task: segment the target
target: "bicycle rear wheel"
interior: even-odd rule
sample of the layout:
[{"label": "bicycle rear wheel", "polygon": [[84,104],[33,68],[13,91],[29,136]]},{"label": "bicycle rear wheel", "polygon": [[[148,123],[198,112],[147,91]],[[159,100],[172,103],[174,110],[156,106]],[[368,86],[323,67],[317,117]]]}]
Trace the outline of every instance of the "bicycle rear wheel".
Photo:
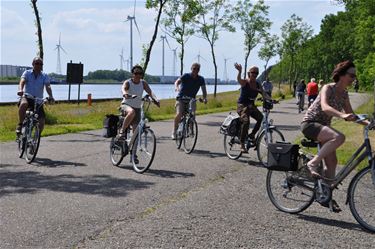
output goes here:
[{"label": "bicycle rear wheel", "polygon": [[229,159],[235,160],[239,158],[242,154],[240,140],[237,136],[230,136],[225,134],[224,137],[224,150]]},{"label": "bicycle rear wheel", "polygon": [[31,163],[35,158],[37,154],[40,142],[40,133],[39,124],[37,123],[35,123],[28,132],[26,137],[27,137],[25,149],[25,159],[27,163]]},{"label": "bicycle rear wheel", "polygon": [[350,183],[348,191],[349,195],[349,206],[352,213],[354,217],[357,221],[365,230],[375,233],[375,182],[373,182],[371,169],[370,165],[357,173]]},{"label": "bicycle rear wheel", "polygon": [[132,157],[133,169],[138,173],[143,173],[148,170],[152,163],[155,155],[156,149],[156,138],[153,131],[151,129],[147,128],[145,129],[144,129],[140,136],[138,134],[136,138],[135,137],[134,143],[132,149]]},{"label": "bicycle rear wheel", "polygon": [[266,167],[267,165],[268,145],[268,143],[274,143],[278,141],[280,142],[285,141],[283,134],[276,128],[270,128],[267,133],[268,137],[268,141],[267,142],[266,131],[264,130],[262,131],[257,140],[256,143],[257,156],[259,161],[262,165]]},{"label": "bicycle rear wheel", "polygon": [[190,154],[194,149],[197,141],[198,133],[198,126],[196,120],[193,118],[189,118],[187,121],[186,126],[185,124],[184,141],[183,139],[184,149],[185,153]]},{"label": "bicycle rear wheel", "polygon": [[303,167],[297,171],[293,172],[274,171],[268,170],[266,182],[267,193],[273,205],[279,210],[284,212],[293,214],[301,212],[307,208],[313,203],[314,199],[314,182],[309,178],[307,169]]},{"label": "bicycle rear wheel", "polygon": [[25,138],[24,134],[20,134],[20,136],[19,134],[16,140],[18,148],[18,152],[19,158],[22,158],[23,157],[26,145],[26,136]]},{"label": "bicycle rear wheel", "polygon": [[124,155],[124,151],[122,142],[118,141],[118,140],[116,137],[112,137],[110,145],[110,155],[111,163],[115,166],[119,166],[123,159]]}]

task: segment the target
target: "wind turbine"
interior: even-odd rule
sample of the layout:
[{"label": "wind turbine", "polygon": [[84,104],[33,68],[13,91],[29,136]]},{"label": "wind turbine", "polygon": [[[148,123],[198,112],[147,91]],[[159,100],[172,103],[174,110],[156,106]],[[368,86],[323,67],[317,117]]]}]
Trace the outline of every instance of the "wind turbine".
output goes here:
[{"label": "wind turbine", "polygon": [[177,53],[177,48],[179,47],[174,48],[176,49],[171,49],[173,52],[173,70],[172,75],[175,76],[176,76],[176,69]]},{"label": "wind turbine", "polygon": [[171,47],[170,46],[167,38],[166,35],[161,35],[162,47],[162,76],[165,76],[165,41],[166,41],[169,48],[171,49]]},{"label": "wind turbine", "polygon": [[136,21],[135,14],[136,0],[134,1],[134,5],[133,16],[128,15],[127,18],[128,19],[123,22],[125,22],[129,21],[130,23],[130,67],[133,67],[133,20],[139,35],[140,37],[140,32]]},{"label": "wind turbine", "polygon": [[204,57],[200,55],[200,51],[199,50],[197,57],[194,58],[197,58],[199,64],[200,64],[200,60],[201,58],[205,61],[207,61]]},{"label": "wind turbine", "polygon": [[223,56],[224,58],[224,66],[223,81],[224,79],[226,83],[228,83],[227,68],[227,61],[231,59],[232,58],[227,58]]},{"label": "wind turbine", "polygon": [[61,75],[62,71],[61,73],[61,65],[60,50],[61,50],[66,54],[67,54],[66,52],[61,45],[61,31],[59,35],[59,40],[57,45],[55,46],[57,47],[53,50],[57,50],[57,62],[56,73]]},{"label": "wind turbine", "polygon": [[123,53],[123,48],[121,51],[121,54],[119,55],[120,59],[120,70],[123,70],[123,60],[124,62]]}]

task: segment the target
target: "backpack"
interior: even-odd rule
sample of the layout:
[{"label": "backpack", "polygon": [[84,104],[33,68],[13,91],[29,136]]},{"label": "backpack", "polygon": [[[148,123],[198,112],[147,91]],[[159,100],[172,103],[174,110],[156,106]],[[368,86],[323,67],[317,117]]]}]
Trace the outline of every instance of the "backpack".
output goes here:
[{"label": "backpack", "polygon": [[241,123],[239,115],[236,112],[235,114],[229,113],[229,114],[225,119],[220,128],[220,133],[223,134],[231,136],[239,136]]},{"label": "backpack", "polygon": [[119,121],[119,117],[117,115],[109,114],[108,114],[104,120],[103,123],[103,137],[109,138],[111,137],[115,137],[117,134],[117,126]]}]

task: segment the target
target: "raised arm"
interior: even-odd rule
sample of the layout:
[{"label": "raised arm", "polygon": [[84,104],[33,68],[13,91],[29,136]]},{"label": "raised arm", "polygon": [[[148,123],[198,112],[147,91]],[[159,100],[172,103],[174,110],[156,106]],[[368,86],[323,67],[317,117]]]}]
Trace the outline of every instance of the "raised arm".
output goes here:
[{"label": "raised arm", "polygon": [[246,85],[247,81],[246,83],[246,80],[241,78],[242,69],[242,65],[237,63],[234,64],[234,65],[237,70],[238,70],[237,79],[237,80],[242,87]]}]

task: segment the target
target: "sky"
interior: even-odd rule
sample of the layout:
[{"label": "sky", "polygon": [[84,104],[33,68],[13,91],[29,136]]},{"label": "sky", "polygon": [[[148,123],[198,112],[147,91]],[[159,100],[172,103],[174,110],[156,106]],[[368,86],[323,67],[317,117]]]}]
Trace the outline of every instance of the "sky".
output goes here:
[{"label": "sky", "polygon": [[[124,59],[129,58],[130,50],[130,23],[125,21],[127,16],[133,14],[134,0],[112,1],[86,0],[82,1],[68,0],[64,1],[50,0],[39,0],[37,3],[42,20],[42,24],[44,52],[44,71],[48,73],[57,72],[57,53],[55,49],[61,32],[61,45],[67,53],[61,52],[61,68],[64,75],[66,71],[66,64],[70,61],[76,63],[80,62],[84,64],[84,75],[93,70],[105,69],[109,70],[120,69],[120,55],[123,48]],[[36,28],[34,24],[35,17],[29,0],[1,0],[1,59],[0,64],[29,66],[37,51],[37,41]],[[304,22],[312,26],[315,35],[319,32],[321,21],[326,14],[335,14],[339,11],[343,11],[345,7],[335,4],[330,0],[270,0],[265,3],[270,6],[268,18],[273,22],[269,34],[281,34],[280,28],[292,14],[302,17]],[[235,33],[221,32],[215,47],[218,68],[218,78],[223,78],[225,74],[224,59],[227,58],[227,75],[229,79],[235,79],[236,73],[233,64],[236,62],[244,64],[244,35],[238,26]],[[150,42],[153,32],[157,11],[145,9],[145,1],[138,1],[136,5],[135,14],[141,35],[134,30],[133,37],[133,50],[134,64],[140,62],[142,55],[142,45]],[[189,39],[185,49],[184,72],[189,72],[191,64],[197,61],[198,53],[202,56],[200,60],[201,66],[201,73],[204,77],[211,78],[215,75],[209,45],[206,40],[194,36]],[[159,29],[158,38],[154,45],[147,73],[154,75],[162,75],[162,44],[159,37],[164,34]],[[165,75],[173,75],[173,51],[165,45]],[[259,45],[250,54],[248,65],[257,65],[261,71],[265,64],[258,56]],[[169,43],[172,49],[179,46],[173,39],[168,37]],[[279,58],[275,57],[270,61],[269,66],[276,62]],[[175,70],[179,74],[179,59]],[[122,66],[127,70],[127,63]],[[237,1],[231,0],[232,4]]]}]

